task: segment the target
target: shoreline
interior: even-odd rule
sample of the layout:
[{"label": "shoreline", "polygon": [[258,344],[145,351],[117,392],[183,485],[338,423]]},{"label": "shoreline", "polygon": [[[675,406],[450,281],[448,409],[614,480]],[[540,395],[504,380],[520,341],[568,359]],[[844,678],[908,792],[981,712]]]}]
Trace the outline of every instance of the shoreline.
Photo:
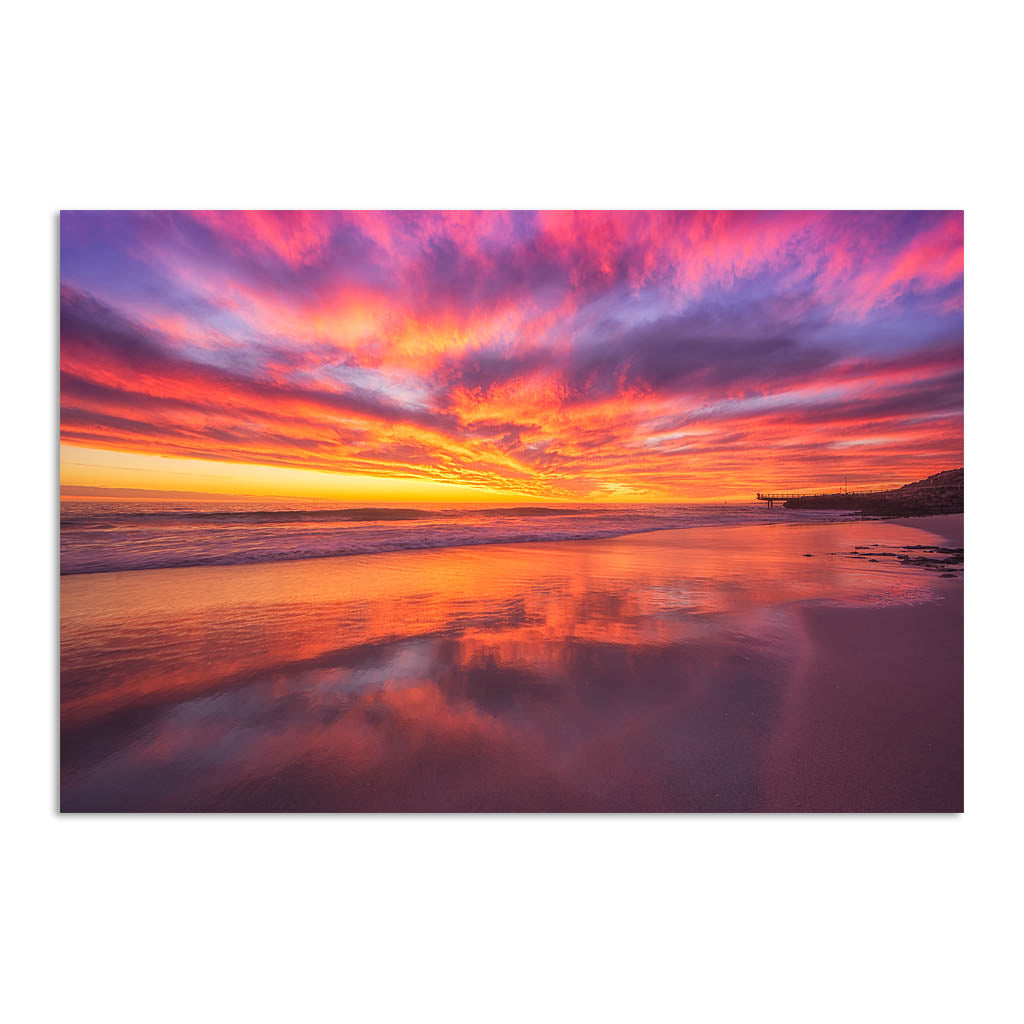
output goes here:
[{"label": "shoreline", "polygon": [[[828,526],[860,522],[891,522],[912,525],[919,520],[940,521],[948,532],[940,534],[961,545],[963,541],[962,513],[936,513],[893,516],[875,516],[838,512],[835,518],[803,522],[797,521],[745,523],[703,523],[690,526],[658,526],[575,537],[488,538],[477,541],[465,540],[455,543],[421,544],[391,547],[378,551],[357,551],[291,555],[247,560],[213,561],[193,561],[182,564],[76,570],[60,570],[58,578],[126,573],[168,571],[177,569],[224,568],[303,562],[321,562],[326,560],[423,551],[437,551],[494,546],[505,547],[518,544],[551,544],[596,542],[643,535],[711,529],[736,529],[789,526],[796,527]],[[961,519],[959,527],[951,530],[946,520]]]}]

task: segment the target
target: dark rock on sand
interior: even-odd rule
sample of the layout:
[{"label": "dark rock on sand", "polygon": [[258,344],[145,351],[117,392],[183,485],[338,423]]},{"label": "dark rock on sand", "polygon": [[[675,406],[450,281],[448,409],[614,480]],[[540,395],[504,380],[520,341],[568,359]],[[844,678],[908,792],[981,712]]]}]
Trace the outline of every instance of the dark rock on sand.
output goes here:
[{"label": "dark rock on sand", "polygon": [[[867,558],[866,552],[856,548],[846,553],[848,557],[867,560],[877,564],[882,556],[896,559],[902,565],[934,571],[962,569],[964,558],[963,549],[924,545],[906,545],[894,550],[877,550],[872,552],[875,557]],[[946,572],[942,575],[954,576],[956,572]]]}]

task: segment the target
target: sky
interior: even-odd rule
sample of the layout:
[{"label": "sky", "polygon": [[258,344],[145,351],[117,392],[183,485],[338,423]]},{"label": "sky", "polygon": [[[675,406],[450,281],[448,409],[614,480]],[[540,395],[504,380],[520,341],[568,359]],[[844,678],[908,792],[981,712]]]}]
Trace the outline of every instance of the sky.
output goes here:
[{"label": "sky", "polygon": [[896,485],[963,464],[963,215],[956,212],[90,212],[61,213],[61,483],[63,496],[225,495],[348,501],[749,501],[758,489],[828,490]]}]

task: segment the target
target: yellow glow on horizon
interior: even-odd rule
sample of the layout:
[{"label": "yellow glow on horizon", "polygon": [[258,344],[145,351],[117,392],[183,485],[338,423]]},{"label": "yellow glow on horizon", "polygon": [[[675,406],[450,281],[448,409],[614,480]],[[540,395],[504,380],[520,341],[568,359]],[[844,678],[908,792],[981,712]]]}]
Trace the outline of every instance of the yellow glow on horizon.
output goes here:
[{"label": "yellow glow on horizon", "polygon": [[[509,490],[500,490],[421,478],[344,473],[305,468],[233,462],[84,447],[62,442],[60,449],[60,496],[73,500],[135,498],[143,500],[175,499],[212,500],[278,499],[367,504],[461,503],[514,504],[651,504],[753,502],[756,487],[744,480],[714,478],[706,488],[691,487],[688,493],[669,494],[614,481],[605,482],[601,494],[549,495]],[[899,485],[886,479],[878,487]]]},{"label": "yellow glow on horizon", "polygon": [[416,478],[375,476],[328,472],[319,470],[195,459],[90,448],[60,444],[60,488],[100,488],[163,491],[173,498],[174,492],[203,492],[213,498],[251,497],[260,498],[278,497],[327,501],[392,502],[438,501],[539,503],[550,499],[516,492],[500,491]]},{"label": "yellow glow on horizon", "polygon": [[[615,482],[606,483],[601,495],[543,495],[519,491],[499,490],[411,477],[383,477],[292,467],[242,463],[92,448],[60,443],[60,496],[74,500],[134,498],[153,500],[181,498],[235,500],[272,498],[365,504],[430,502],[516,504],[572,503],[576,504],[629,503],[675,504],[681,502],[710,503],[752,501],[753,489],[741,481],[719,480],[705,493],[667,494]],[[95,488],[103,489],[98,493],[88,493]],[[151,492],[140,496],[133,491]]]}]

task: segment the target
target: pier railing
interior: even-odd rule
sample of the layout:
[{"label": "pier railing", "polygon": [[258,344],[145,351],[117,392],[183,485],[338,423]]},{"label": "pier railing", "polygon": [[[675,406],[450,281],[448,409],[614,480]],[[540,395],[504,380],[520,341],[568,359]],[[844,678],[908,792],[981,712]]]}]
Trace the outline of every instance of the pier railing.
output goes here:
[{"label": "pier railing", "polygon": [[789,492],[757,493],[757,500],[770,501],[782,501],[797,498],[840,497],[853,496],[878,495],[891,493],[891,491],[842,491],[838,492]]},{"label": "pier railing", "polygon": [[766,493],[758,492],[756,496],[757,500],[766,502],[770,509],[775,502],[784,502],[791,499],[818,498],[838,498],[855,497],[876,494],[886,494],[891,492],[876,492],[866,491],[862,492],[852,491],[842,491],[838,492],[776,492]]}]

